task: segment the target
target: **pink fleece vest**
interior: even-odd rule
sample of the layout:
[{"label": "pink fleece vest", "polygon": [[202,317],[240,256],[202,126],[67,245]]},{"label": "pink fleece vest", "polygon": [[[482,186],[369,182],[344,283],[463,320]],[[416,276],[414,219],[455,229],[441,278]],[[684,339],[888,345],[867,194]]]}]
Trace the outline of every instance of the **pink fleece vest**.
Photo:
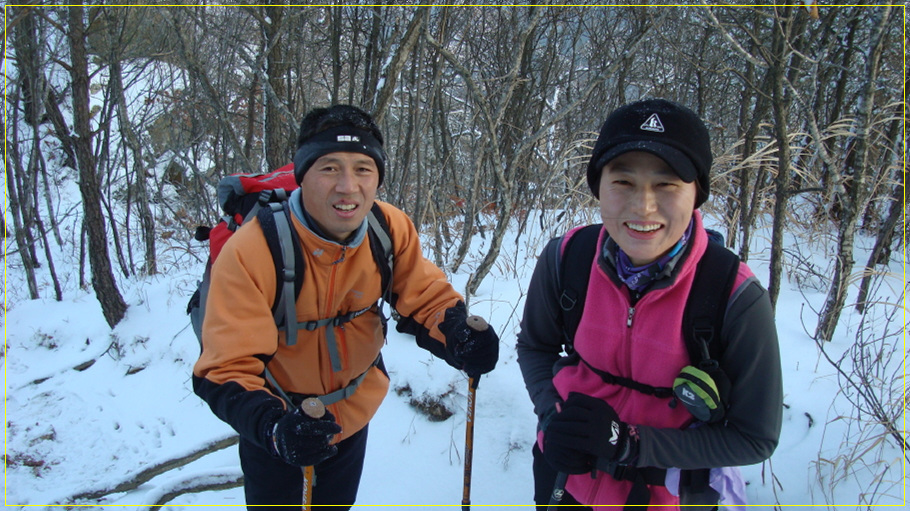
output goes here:
[{"label": "pink fleece vest", "polygon": [[[656,387],[670,387],[682,368],[690,363],[681,328],[685,303],[693,282],[696,264],[705,251],[708,239],[699,214],[696,210],[692,251],[678,273],[673,286],[649,291],[632,308],[627,287],[616,286],[599,266],[596,258],[590,270],[590,279],[583,313],[575,336],[574,347],[585,362],[598,369]],[[647,395],[619,385],[608,385],[584,363],[561,369],[555,376],[553,382],[563,400],[573,391],[606,400],[625,423],[662,428],[685,428],[695,420],[683,406],[669,408],[670,399]],[[590,474],[570,475],[566,488],[573,497],[585,505],[610,504],[624,504],[633,485],[628,481],[618,481],[604,473],[598,471],[595,479]],[[650,486],[651,506],[665,506],[661,510],[678,509],[679,501],[662,486]],[[750,273],[744,264],[741,268],[734,290]],[[598,247],[602,246],[605,234],[601,232]]]}]

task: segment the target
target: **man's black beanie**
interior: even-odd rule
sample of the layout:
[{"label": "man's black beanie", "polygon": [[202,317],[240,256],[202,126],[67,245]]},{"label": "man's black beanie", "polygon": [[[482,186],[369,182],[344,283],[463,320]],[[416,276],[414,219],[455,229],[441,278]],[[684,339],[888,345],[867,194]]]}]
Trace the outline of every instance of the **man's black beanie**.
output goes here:
[{"label": "man's black beanie", "polygon": [[310,111],[303,119],[298,137],[298,148],[294,156],[295,178],[299,184],[302,180],[304,175],[318,158],[333,152],[351,152],[364,154],[372,158],[376,163],[379,176],[379,186],[383,183],[387,156],[383,148],[383,138],[371,116],[359,108],[349,105],[334,105],[327,108],[317,108]]},{"label": "man's black beanie", "polygon": [[703,121],[690,109],[668,100],[660,99],[649,99],[628,104],[613,111],[604,122],[592,153],[587,170],[588,183],[595,197],[599,198],[600,180],[603,168],[613,158],[630,151],[643,151],[661,157],[685,183],[697,181],[696,209],[707,200],[710,190],[710,173],[712,158],[709,133]]}]

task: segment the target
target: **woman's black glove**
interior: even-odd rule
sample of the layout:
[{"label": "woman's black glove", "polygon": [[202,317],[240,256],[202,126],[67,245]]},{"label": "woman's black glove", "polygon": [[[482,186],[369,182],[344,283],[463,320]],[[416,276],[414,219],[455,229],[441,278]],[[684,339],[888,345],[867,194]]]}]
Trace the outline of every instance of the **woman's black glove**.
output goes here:
[{"label": "woman's black glove", "polygon": [[475,378],[493,370],[498,360],[499,352],[499,339],[493,328],[489,326],[484,330],[478,331],[468,326],[466,307],[461,301],[457,305],[446,310],[444,321],[439,324],[439,329],[446,338],[446,351],[449,356],[451,365],[466,372],[469,377]]},{"label": "woman's black glove", "polygon": [[607,403],[599,399],[579,393],[570,393],[567,400],[561,405],[561,410],[552,417],[544,433],[544,455],[553,467],[566,473],[575,474],[588,472],[597,466],[603,466],[607,464],[628,462],[637,451],[637,440],[630,435],[630,426],[620,420],[615,410]]},{"label": "woman's black glove", "polygon": [[319,419],[308,417],[299,407],[283,415],[273,426],[272,441],[273,453],[283,459],[288,464],[302,467],[314,465],[336,454],[337,446],[329,444],[333,436],[341,432],[341,427],[336,423],[333,415],[327,411],[323,417]]},{"label": "woman's black glove", "polygon": [[539,422],[539,428],[543,433],[543,451],[544,457],[551,466],[561,472],[569,474],[580,474],[590,472],[595,460],[590,454],[577,449],[572,445],[564,442],[560,434],[551,432],[549,427],[562,409],[562,403],[558,403],[543,414]]}]

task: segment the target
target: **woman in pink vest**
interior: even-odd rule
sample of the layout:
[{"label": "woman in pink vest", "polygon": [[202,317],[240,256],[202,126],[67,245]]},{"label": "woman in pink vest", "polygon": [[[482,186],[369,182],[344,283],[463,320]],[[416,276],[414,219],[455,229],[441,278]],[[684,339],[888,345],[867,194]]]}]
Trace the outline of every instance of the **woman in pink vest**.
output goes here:
[{"label": "woman in pink vest", "polygon": [[[657,99],[635,102],[613,111],[602,127],[587,169],[588,184],[600,203],[603,227],[588,252],[595,251],[592,264],[561,267],[567,244],[578,228],[550,242],[540,257],[530,285],[517,346],[520,368],[540,422],[534,452],[535,500],[540,509],[557,496],[566,476],[561,504],[648,506],[655,509],[672,509],[691,504],[706,509],[744,504],[744,485],[735,466],[759,463],[772,455],[779,438],[782,413],[782,381],[776,330],[770,298],[746,265],[731,266],[732,288],[722,304],[722,326],[711,343],[718,363],[712,373],[690,355],[683,326],[699,264],[710,247],[698,208],[709,196],[712,157],[708,129],[694,112],[673,102]],[[583,309],[574,332],[567,331],[561,272],[584,272],[588,277]]]}]

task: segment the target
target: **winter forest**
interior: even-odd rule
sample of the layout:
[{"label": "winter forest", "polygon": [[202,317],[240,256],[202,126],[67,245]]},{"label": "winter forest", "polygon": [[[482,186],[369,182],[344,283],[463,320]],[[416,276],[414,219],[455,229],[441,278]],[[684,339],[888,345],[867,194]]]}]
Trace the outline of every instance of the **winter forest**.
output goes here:
[{"label": "winter forest", "polygon": [[[7,505],[109,505],[242,504],[237,468],[220,470],[216,461],[194,471],[192,466],[237,441],[193,394],[188,375],[199,350],[183,309],[204,267],[208,246],[194,239],[195,228],[219,221],[214,185],[227,174],[266,172],[291,162],[300,119],[310,108],[348,102],[371,112],[384,132],[389,162],[379,198],[408,212],[419,230],[425,256],[444,269],[474,310],[483,311],[502,338],[501,366],[480,389],[480,421],[497,404],[519,418],[496,418],[504,451],[488,464],[498,475],[476,475],[503,486],[528,477],[534,417],[514,362],[514,343],[531,269],[544,242],[576,225],[600,221],[583,172],[598,130],[609,111],[633,100],[658,96],[686,104],[707,121],[714,151],[711,197],[701,212],[769,290],[778,316],[783,361],[789,363],[786,402],[806,439],[790,460],[753,468],[752,501],[770,507],[811,505],[862,507],[905,504],[910,443],[906,426],[907,400],[906,5],[723,5],[630,6],[576,5],[446,6],[415,2],[390,7],[354,2],[344,5],[306,5],[52,6],[24,2],[4,5],[4,263],[5,501]],[[392,410],[428,409],[427,402],[451,409],[450,428],[438,434],[457,503],[460,439],[464,418],[464,382],[454,371],[437,381],[393,364]],[[519,482],[520,493],[484,497],[484,483],[476,482],[476,502],[531,505],[530,481]],[[399,504],[377,481],[361,490],[363,504]],[[431,489],[412,490],[414,504],[440,503]],[[428,357],[412,346],[399,357],[423,368]],[[374,450],[396,456],[397,439]],[[389,351],[396,353],[405,337],[389,339]],[[386,432],[380,417],[370,441]]]}]

